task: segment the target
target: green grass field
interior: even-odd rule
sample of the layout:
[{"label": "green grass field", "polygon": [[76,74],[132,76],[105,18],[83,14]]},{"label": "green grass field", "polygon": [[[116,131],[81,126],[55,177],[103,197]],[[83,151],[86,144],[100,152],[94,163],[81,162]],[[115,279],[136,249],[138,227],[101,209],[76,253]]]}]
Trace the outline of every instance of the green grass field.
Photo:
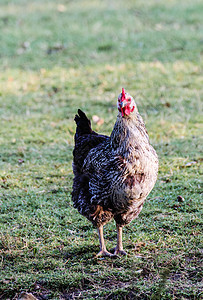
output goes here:
[{"label": "green grass field", "polygon": [[[21,291],[30,292],[39,299],[201,299],[203,288],[201,284],[202,276],[201,261],[202,257],[201,232],[201,156],[202,106],[203,27],[202,18],[203,8],[202,1],[154,0],[116,0],[109,1],[89,0],[43,0],[0,0],[0,9],[0,187],[0,299],[17,299]],[[101,133],[110,134],[117,116],[116,100],[123,86],[135,99],[139,110],[145,121],[151,141],[159,156],[160,166],[157,184],[149,196],[139,217],[124,229],[124,245],[129,255],[116,259],[96,259],[95,255],[99,249],[99,242],[96,231],[89,222],[74,209],[71,201],[73,136],[75,131],[74,116],[79,107],[91,117],[96,114],[104,120],[103,124],[93,124],[93,128]],[[116,245],[116,225],[112,222],[105,226],[105,237],[108,249]]]}]

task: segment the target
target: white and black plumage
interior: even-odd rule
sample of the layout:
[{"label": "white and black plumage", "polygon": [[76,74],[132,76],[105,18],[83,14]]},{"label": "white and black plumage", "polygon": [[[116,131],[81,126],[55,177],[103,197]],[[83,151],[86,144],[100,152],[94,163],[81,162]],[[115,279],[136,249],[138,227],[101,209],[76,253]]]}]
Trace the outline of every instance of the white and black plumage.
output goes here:
[{"label": "white and black plumage", "polygon": [[[73,153],[73,168],[74,176],[72,197],[75,208],[98,228],[100,243],[100,251],[97,255],[108,256],[114,256],[120,254],[126,254],[122,245],[122,227],[130,222],[139,215],[147,196],[153,188],[157,178],[158,168],[158,158],[154,148],[150,145],[148,134],[141,116],[138,112],[134,99],[122,89],[122,93],[119,95],[117,104],[118,108],[118,114],[117,119],[110,137],[98,134],[91,129],[91,123],[80,109],[75,117],[75,121],[77,125],[75,137],[75,147]],[[117,227],[117,245],[113,250],[113,254],[107,251],[104,243],[103,232],[103,225],[110,221],[114,217]]]}]

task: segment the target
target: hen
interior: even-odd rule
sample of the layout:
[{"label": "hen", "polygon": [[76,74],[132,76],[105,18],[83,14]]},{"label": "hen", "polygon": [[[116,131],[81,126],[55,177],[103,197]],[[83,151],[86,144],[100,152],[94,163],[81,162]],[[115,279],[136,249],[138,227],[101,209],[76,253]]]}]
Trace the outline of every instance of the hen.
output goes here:
[{"label": "hen", "polygon": [[[73,153],[73,170],[74,176],[72,196],[74,207],[94,225],[98,230],[100,245],[100,251],[96,256],[107,256],[124,255],[127,253],[123,250],[122,239],[122,227],[130,222],[139,215],[147,196],[153,188],[157,178],[158,168],[158,158],[154,148],[150,145],[148,135],[143,120],[138,111],[134,100],[123,88],[121,93],[118,97],[117,108],[118,106],[118,114],[117,119],[110,137],[98,134],[92,130],[90,121],[80,109],[75,117],[75,121],[77,125],[75,137],[75,147]],[[113,253],[108,252],[105,246],[103,234],[103,225],[110,221],[113,217],[116,222],[117,230],[117,246],[111,252]]]}]

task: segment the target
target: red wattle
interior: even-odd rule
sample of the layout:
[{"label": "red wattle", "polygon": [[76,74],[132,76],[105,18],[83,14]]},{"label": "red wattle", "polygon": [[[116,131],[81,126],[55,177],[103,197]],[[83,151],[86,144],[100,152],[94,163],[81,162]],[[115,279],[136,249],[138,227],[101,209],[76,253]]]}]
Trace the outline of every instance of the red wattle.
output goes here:
[{"label": "red wattle", "polygon": [[128,115],[126,116],[130,115],[130,112],[131,114],[134,110],[135,109],[134,105],[132,109],[131,110],[130,106],[126,105],[125,107],[121,108],[121,113],[123,118],[125,114],[126,115]]}]

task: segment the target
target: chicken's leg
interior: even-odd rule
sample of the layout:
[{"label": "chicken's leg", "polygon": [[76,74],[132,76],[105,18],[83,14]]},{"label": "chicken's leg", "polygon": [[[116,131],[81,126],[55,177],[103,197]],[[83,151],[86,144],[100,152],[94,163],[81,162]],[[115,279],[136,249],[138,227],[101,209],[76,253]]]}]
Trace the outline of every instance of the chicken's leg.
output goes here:
[{"label": "chicken's leg", "polygon": [[117,224],[116,223],[117,231],[117,246],[110,251],[113,253],[115,254],[113,255],[127,255],[127,253],[123,250],[122,237],[122,227]]},{"label": "chicken's leg", "polygon": [[116,257],[116,255],[111,253],[107,251],[104,241],[103,232],[103,226],[102,224],[99,228],[98,226],[98,232],[100,244],[100,251],[96,256],[98,257],[103,256],[112,257]]}]

